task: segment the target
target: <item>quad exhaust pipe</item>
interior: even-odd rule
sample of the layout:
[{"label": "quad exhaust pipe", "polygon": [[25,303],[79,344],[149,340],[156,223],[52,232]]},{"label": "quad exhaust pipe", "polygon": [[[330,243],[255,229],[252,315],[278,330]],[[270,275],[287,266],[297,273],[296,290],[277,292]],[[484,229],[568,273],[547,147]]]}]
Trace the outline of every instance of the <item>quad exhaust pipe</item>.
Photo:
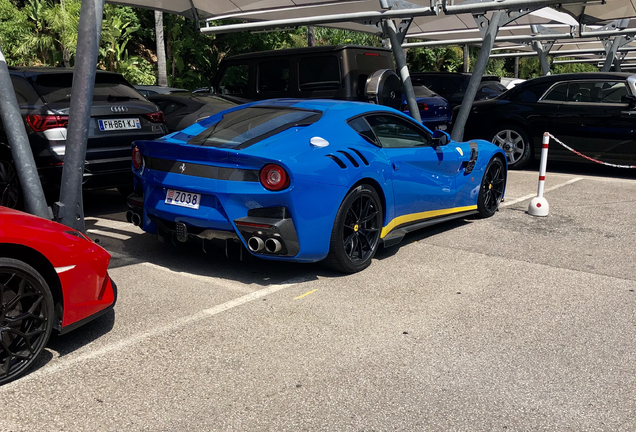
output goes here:
[{"label": "quad exhaust pipe", "polygon": [[248,241],[248,246],[251,252],[258,252],[262,251],[265,247],[265,242],[259,237],[253,236],[255,237],[251,237]]},{"label": "quad exhaust pipe", "polygon": [[249,238],[247,245],[251,252],[260,252],[265,251],[269,253],[279,253],[282,249],[282,245],[280,241],[274,238],[269,238],[265,240],[256,236]]},{"label": "quad exhaust pipe", "polygon": [[280,242],[274,238],[270,238],[265,241],[265,248],[267,252],[272,253],[276,253],[282,250],[282,246]]},{"label": "quad exhaust pipe", "polygon": [[131,211],[127,211],[126,213],[126,217],[127,221],[131,223],[135,226],[141,226],[141,217],[140,215],[136,213]]}]

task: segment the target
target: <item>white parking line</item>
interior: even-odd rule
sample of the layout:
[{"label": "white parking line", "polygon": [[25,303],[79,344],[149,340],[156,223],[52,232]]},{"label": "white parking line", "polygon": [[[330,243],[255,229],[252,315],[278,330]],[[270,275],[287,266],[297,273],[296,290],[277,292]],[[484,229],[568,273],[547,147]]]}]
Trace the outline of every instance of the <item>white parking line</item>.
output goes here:
[{"label": "white parking line", "polygon": [[233,282],[227,279],[223,279],[211,276],[198,275],[187,272],[176,271],[169,268],[152,263],[146,262],[142,262],[141,265],[155,269],[167,272],[180,277],[186,277],[208,283],[212,283],[221,287],[230,289],[237,292],[246,293],[253,292],[249,289],[249,285]]},{"label": "white parking line", "polygon": [[150,330],[127,338],[79,356],[70,358],[66,357],[50,367],[44,367],[12,383],[7,384],[0,388],[0,394],[4,391],[10,391],[14,386],[18,386],[26,381],[63,371],[76,365],[135,345],[147,339],[159,336],[163,336],[179,328],[216,315],[220,313],[245,304],[282,290],[287,289],[301,283],[306,282],[305,278],[300,277],[291,279],[283,283],[272,285],[268,287],[248,294],[238,298],[199,312],[189,316],[178,319],[167,325]]},{"label": "white parking line", "polygon": [[[535,192],[534,194],[530,194],[514,199],[510,201],[506,200],[500,207],[507,207],[533,198],[537,196]],[[572,184],[579,181],[584,179],[584,177],[577,177],[575,178],[560,184],[553,186],[549,188],[545,189],[545,193],[553,191],[567,185]]]},{"label": "white parking line", "polygon": [[128,240],[132,238],[132,236],[113,232],[104,231],[97,229],[88,229],[87,231],[88,233],[107,237],[116,239],[124,241],[124,240]]}]

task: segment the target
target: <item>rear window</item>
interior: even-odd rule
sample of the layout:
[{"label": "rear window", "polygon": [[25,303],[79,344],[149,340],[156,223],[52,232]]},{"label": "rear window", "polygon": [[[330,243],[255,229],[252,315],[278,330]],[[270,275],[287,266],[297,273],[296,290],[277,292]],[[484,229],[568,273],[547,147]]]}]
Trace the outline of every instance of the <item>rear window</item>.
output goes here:
[{"label": "rear window", "polygon": [[320,112],[289,108],[271,107],[251,107],[224,114],[220,121],[211,125],[204,131],[190,140],[188,144],[194,144],[220,148],[241,149],[295,126],[305,126],[316,122],[321,116]]},{"label": "rear window", "polygon": [[338,58],[334,56],[319,56],[315,57],[300,58],[299,63],[299,83],[301,91],[326,90],[340,88],[340,70]]},{"label": "rear window", "polygon": [[[73,73],[52,73],[37,75],[34,80],[33,86],[45,103],[70,102],[71,98],[72,81],[73,77]],[[125,80],[121,75],[100,73],[96,73],[93,101],[123,101],[135,99],[141,99],[142,96],[132,87]]]},{"label": "rear window", "polygon": [[265,61],[260,64],[258,76],[259,78],[258,91],[261,93],[283,93],[289,91],[290,69],[290,65],[288,60],[283,59],[281,60]]},{"label": "rear window", "polygon": [[422,85],[414,85],[413,88],[416,97],[435,97],[439,96],[437,94],[426,87]]}]

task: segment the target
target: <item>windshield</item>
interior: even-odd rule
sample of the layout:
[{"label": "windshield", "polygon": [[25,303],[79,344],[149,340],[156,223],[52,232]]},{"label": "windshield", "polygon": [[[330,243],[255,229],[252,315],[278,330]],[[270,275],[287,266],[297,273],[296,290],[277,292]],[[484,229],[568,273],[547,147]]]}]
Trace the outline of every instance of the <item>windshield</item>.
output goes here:
[{"label": "windshield", "polygon": [[414,85],[413,88],[416,97],[438,97],[438,95],[437,94],[426,87],[422,85]]},{"label": "windshield", "polygon": [[194,137],[189,143],[220,148],[241,149],[261,140],[294,126],[305,126],[316,122],[322,114],[318,112],[290,108],[270,107],[251,107],[224,114],[220,121],[213,124],[200,134]]},{"label": "windshield", "polygon": [[[93,101],[124,101],[138,99],[142,97],[136,90],[127,83],[123,76],[115,74],[96,73],[95,84],[93,95]],[[71,94],[73,73],[47,73],[35,76],[33,86],[45,103],[70,102],[71,98]]]}]

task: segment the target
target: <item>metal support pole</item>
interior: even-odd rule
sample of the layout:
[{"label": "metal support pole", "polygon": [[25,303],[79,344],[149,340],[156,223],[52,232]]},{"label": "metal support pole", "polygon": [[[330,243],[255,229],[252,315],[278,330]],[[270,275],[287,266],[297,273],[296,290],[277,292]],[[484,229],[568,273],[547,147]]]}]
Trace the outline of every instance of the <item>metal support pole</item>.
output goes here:
[{"label": "metal support pole", "polygon": [[505,12],[498,11],[494,12],[489,23],[483,15],[477,16],[475,18],[479,27],[483,29],[487,26],[483,34],[483,42],[478,55],[475,66],[467,87],[459,112],[452,129],[452,139],[456,141],[461,141],[463,137],[465,125],[484,73],[486,68],[493,45],[499,29],[500,22],[505,16]]},{"label": "metal support pole", "polygon": [[410,115],[420,123],[421,119],[414,92],[404,52],[401,46],[401,42],[398,37],[395,23],[391,20],[385,20],[383,22],[384,32],[388,35],[398,71],[401,78],[406,99]]},{"label": "metal support pole", "polygon": [[540,64],[542,70],[542,74],[545,76],[550,75],[550,65],[547,58],[547,55],[552,45],[553,44],[549,44],[548,48],[546,49],[543,44],[539,41],[534,41],[532,44],[532,48],[537,52]]},{"label": "metal support pole", "polygon": [[104,5],[104,0],[82,0],[78,33],[79,34],[71,97],[66,148],[61,186],[60,202],[56,203],[56,214],[58,222],[81,231],[85,231],[84,216],[82,197],[82,189],[84,166],[94,87]]},{"label": "metal support pole", "polygon": [[463,71],[464,73],[468,73],[470,68],[469,61],[470,63],[469,50],[469,46],[470,45],[466,44],[463,47]]},{"label": "metal support pole", "polygon": [[611,68],[614,63],[618,49],[627,43],[624,38],[624,36],[619,36],[609,40],[603,41],[604,46],[607,54],[602,68],[601,69],[602,72],[608,72]]},{"label": "metal support pole", "polygon": [[622,70],[622,65],[623,63],[626,59],[627,53],[625,52],[618,52],[614,60],[614,71],[617,72],[621,72]]},{"label": "metal support pole", "polygon": [[519,78],[519,58],[518,56],[514,58],[514,76],[515,78]]},{"label": "metal support pole", "polygon": [[24,195],[26,210],[30,213],[48,219],[52,218],[51,210],[47,205],[45,197],[36,167],[32,151],[26,132],[24,124],[4,55],[0,47],[0,113],[22,190]]},{"label": "metal support pole", "polygon": [[315,46],[315,26],[311,25],[309,26],[307,26],[308,36],[308,47],[312,47]]}]

